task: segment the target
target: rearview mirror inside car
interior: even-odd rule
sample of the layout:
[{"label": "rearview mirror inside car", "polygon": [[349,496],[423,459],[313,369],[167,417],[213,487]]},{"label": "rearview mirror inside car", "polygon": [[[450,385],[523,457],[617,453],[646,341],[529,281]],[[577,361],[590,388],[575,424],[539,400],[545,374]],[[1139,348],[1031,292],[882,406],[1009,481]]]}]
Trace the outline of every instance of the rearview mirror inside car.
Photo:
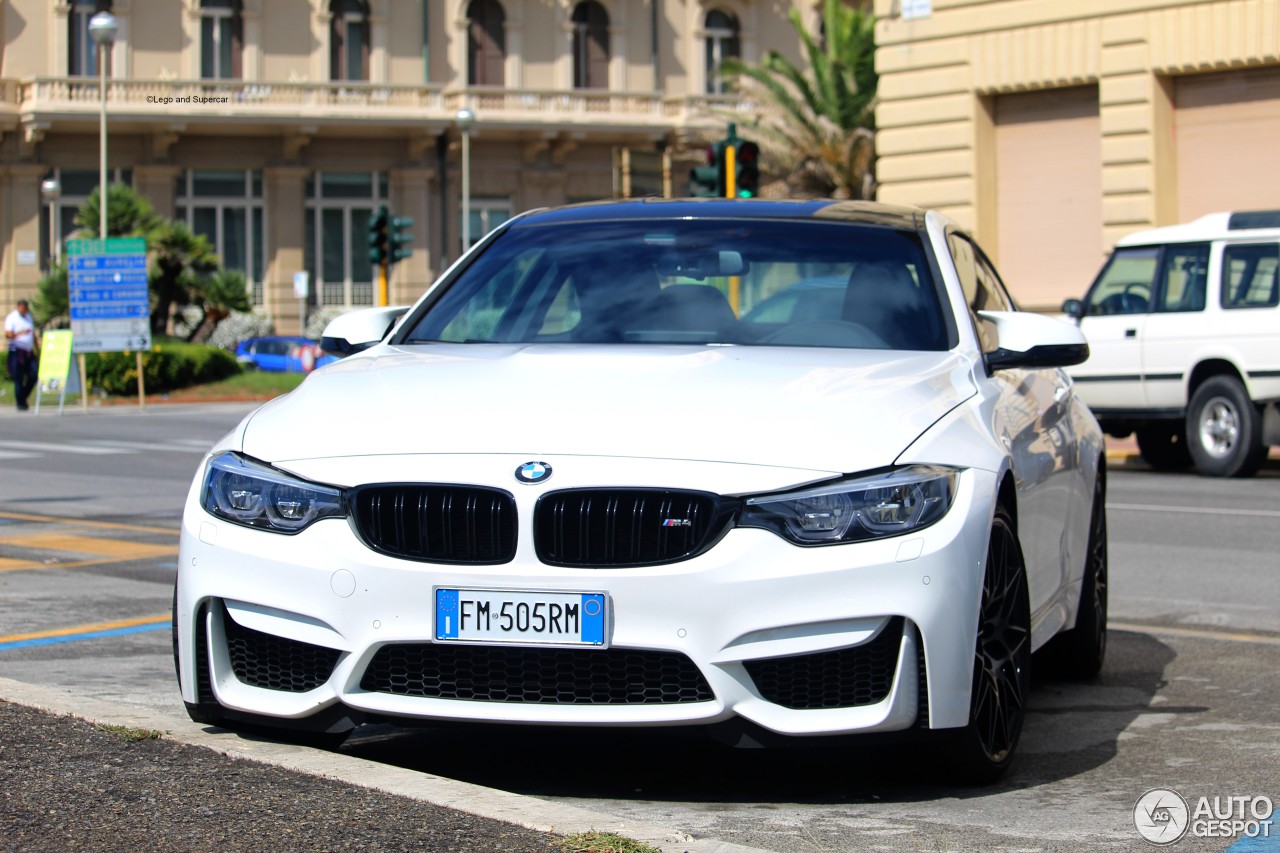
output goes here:
[{"label": "rearview mirror inside car", "polygon": [[663,277],[692,279],[700,281],[711,278],[744,275],[750,266],[739,251],[730,250],[700,249],[695,250],[687,249],[663,253],[658,259],[657,270]]}]

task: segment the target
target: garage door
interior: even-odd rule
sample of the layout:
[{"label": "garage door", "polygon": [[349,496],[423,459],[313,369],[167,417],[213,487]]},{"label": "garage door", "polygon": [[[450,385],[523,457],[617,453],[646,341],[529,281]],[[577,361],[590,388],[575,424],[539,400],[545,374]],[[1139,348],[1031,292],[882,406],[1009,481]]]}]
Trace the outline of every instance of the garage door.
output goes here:
[{"label": "garage door", "polygon": [[996,202],[998,222],[996,267],[1023,308],[1056,310],[1064,298],[1082,296],[1103,260],[1102,230],[1101,139],[1097,87],[1076,88],[998,96],[995,101]]},{"label": "garage door", "polygon": [[1184,222],[1214,211],[1280,208],[1280,162],[1275,149],[1280,135],[1280,69],[1269,68],[1183,77],[1175,79],[1175,129],[1179,211],[1179,221]]}]

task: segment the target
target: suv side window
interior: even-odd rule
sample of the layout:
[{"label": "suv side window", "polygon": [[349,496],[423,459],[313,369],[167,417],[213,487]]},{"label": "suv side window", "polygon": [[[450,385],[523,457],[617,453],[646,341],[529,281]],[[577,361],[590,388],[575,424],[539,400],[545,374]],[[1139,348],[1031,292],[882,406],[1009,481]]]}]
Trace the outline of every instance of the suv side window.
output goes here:
[{"label": "suv side window", "polygon": [[1160,286],[1154,310],[1158,312],[1188,312],[1205,310],[1209,248],[1208,244],[1169,245],[1165,250]]},{"label": "suv side window", "polygon": [[1086,298],[1086,314],[1092,316],[1126,315],[1146,313],[1149,308],[1160,252],[1159,247],[1116,248]]},{"label": "suv side window", "polygon": [[1274,307],[1280,304],[1280,247],[1276,244],[1250,244],[1225,247],[1223,255],[1220,294],[1221,306],[1226,309],[1265,307]]}]

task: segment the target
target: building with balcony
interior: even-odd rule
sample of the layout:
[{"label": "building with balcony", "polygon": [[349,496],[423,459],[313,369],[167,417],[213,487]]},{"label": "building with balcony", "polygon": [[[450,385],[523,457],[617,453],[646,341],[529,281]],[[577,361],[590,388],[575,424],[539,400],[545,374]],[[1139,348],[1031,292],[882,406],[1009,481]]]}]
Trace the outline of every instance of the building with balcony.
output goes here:
[{"label": "building with balcony", "polygon": [[[728,103],[714,69],[728,55],[755,61],[772,47],[795,58],[800,47],[786,14],[792,4],[745,0],[95,0],[3,0],[0,9],[0,290],[5,307],[33,292],[50,256],[73,231],[74,212],[98,184],[100,63],[104,62],[110,174],[146,196],[160,214],[184,220],[213,242],[226,267],[244,271],[256,305],[274,317],[278,333],[297,333],[306,315],[322,308],[373,304],[374,278],[366,246],[366,218],[382,204],[414,220],[414,254],[393,269],[390,301],[409,302],[462,251],[460,148],[455,116],[465,106],[477,117],[470,135],[470,233],[472,241],[524,208],[631,194],[681,194],[686,174],[672,174],[672,163],[724,128],[714,108]],[[100,58],[88,20],[106,8],[118,19],[118,36]],[[309,272],[307,300],[295,297],[294,275]],[[59,182],[58,198],[41,198],[41,184],[51,177]],[[794,0],[816,27],[818,3]]]},{"label": "building with balcony", "polygon": [[1066,297],[1083,295],[1114,240],[1134,230],[1186,221],[1212,211],[1280,208],[1280,176],[1273,141],[1280,137],[1280,1],[1262,0],[875,0],[880,103],[877,111],[879,200],[940,207],[977,233],[1017,297],[1026,307],[1054,308]]}]

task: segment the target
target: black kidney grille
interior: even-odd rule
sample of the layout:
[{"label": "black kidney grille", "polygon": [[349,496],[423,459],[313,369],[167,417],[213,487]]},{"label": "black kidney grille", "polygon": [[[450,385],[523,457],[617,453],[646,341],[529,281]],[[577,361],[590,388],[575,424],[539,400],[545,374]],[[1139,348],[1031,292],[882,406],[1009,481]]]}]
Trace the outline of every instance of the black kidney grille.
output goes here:
[{"label": "black kidney grille", "polygon": [[516,512],[512,495],[500,490],[458,485],[397,484],[361,487],[351,496],[356,530],[368,546],[384,554],[417,561],[463,564],[496,564],[510,561],[514,557],[516,542]]},{"label": "black kidney grille", "polygon": [[831,652],[747,661],[745,666],[762,697],[768,701],[792,709],[814,709],[854,707],[874,704],[884,700],[888,694],[897,665],[904,623],[903,617],[893,617],[876,637],[861,645]]},{"label": "black kidney grille", "polygon": [[362,690],[408,696],[476,701],[578,705],[652,705],[711,701],[714,697],[709,685],[694,663],[683,654],[648,650],[610,649],[552,649],[424,644],[396,644],[380,648],[361,679]]},{"label": "black kidney grille", "polygon": [[605,567],[651,565],[683,560],[702,552],[718,539],[733,512],[714,495],[706,493],[635,489],[557,491],[540,498],[535,511],[535,545],[540,560],[546,564],[573,567]]},{"label": "black kidney grille", "polygon": [[337,650],[283,638],[240,626],[229,616],[223,615],[228,651],[234,673],[241,682],[263,688],[295,693],[307,692],[325,683],[331,676],[340,654]]}]

